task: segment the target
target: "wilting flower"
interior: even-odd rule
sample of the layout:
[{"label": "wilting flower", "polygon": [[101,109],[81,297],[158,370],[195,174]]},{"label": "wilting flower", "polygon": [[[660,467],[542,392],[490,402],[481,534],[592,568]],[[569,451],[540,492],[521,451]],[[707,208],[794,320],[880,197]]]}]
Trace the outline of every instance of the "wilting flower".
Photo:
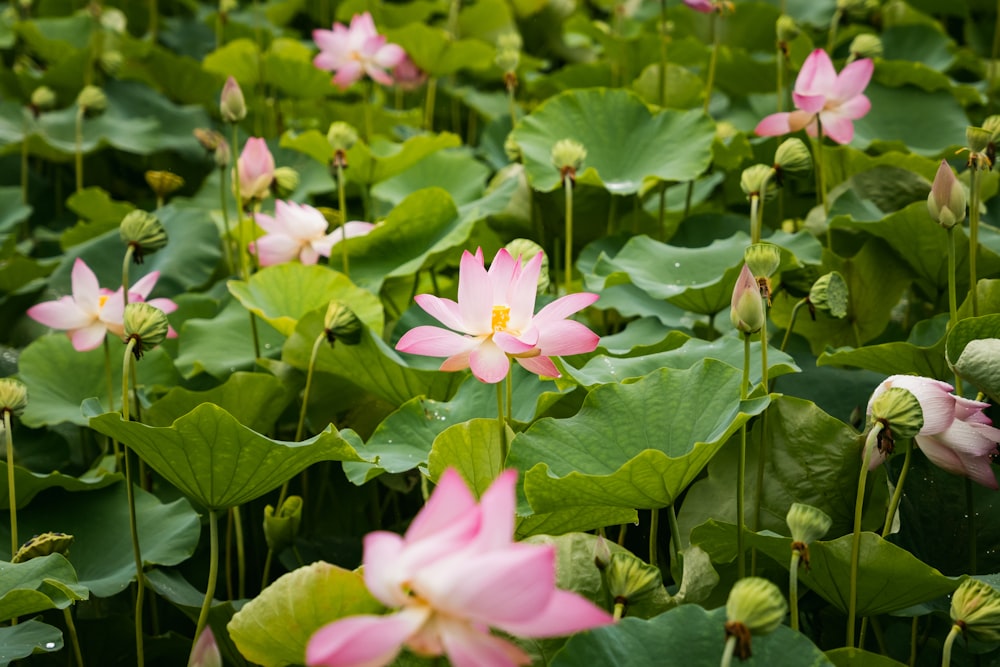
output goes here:
[{"label": "wilting flower", "polygon": [[394,84],[403,90],[410,91],[415,90],[425,83],[428,77],[427,73],[421,69],[404,53],[403,58],[392,68],[392,79]]},{"label": "wilting flower", "polygon": [[401,46],[386,43],[386,37],[378,34],[370,12],[353,15],[349,28],[336,22],[331,30],[318,29],[313,31],[313,39],[321,51],[312,62],[318,68],[334,72],[333,83],[343,90],[362,78],[365,73],[375,81],[383,85],[391,85],[393,80],[386,70],[398,66],[406,55]]},{"label": "wilting flower", "polygon": [[549,357],[590,352],[596,348],[599,337],[582,324],[565,318],[597,301],[599,294],[580,293],[563,296],[533,314],[539,273],[544,254],[538,252],[525,266],[502,248],[497,254],[487,272],[481,249],[474,255],[466,251],[461,258],[457,302],[427,294],[417,295],[415,299],[418,305],[448,327],[422,326],[409,330],[397,343],[396,350],[421,355],[447,357],[440,370],[452,371],[470,368],[479,380],[489,383],[499,382],[508,374],[511,356],[526,369],[540,375],[558,377],[559,373]]},{"label": "wilting flower", "polygon": [[[100,287],[96,276],[82,259],[77,258],[71,273],[72,296],[64,296],[57,300],[38,304],[28,309],[27,315],[46,326],[67,331],[76,350],[83,351],[95,349],[101,345],[108,331],[121,338],[123,332],[124,302],[122,288],[114,292]],[[129,302],[144,302],[158,280],[159,272],[153,271],[137,281],[129,290]],[[159,298],[147,302],[165,313],[170,313],[177,309],[177,305],[169,299]],[[170,329],[168,337],[176,337],[176,332]]]},{"label": "wilting flower", "polygon": [[[990,455],[995,452],[1000,441],[1000,432],[982,412],[990,405],[952,394],[953,387],[944,382],[920,376],[894,375],[887,378],[873,392],[868,407],[868,415],[885,422],[889,429],[893,430],[892,415],[880,414],[878,399],[892,388],[906,389],[919,404],[922,421],[913,441],[936,466],[955,474],[963,475],[989,488],[998,489],[998,483],[990,465]],[[875,469],[885,457],[872,456],[870,467]]]},{"label": "wilting flower", "polygon": [[383,531],[371,533],[364,538],[364,580],[371,593],[385,605],[400,610],[385,616],[361,615],[339,620],[316,631],[306,649],[306,663],[312,666],[357,666],[374,667],[391,664],[403,646],[423,656],[446,656],[455,667],[504,667],[530,663],[530,659],[519,647],[489,632],[490,627],[521,637],[557,637],[612,623],[612,617],[580,596],[555,588],[555,553],[552,545],[531,545],[513,542],[516,470],[505,471],[483,494],[478,504],[457,471],[445,470],[436,489],[403,536]]},{"label": "wilting flower", "polygon": [[298,257],[303,264],[316,264],[320,255],[329,257],[332,246],[342,240],[346,232],[347,238],[365,235],[375,226],[369,222],[350,222],[331,233],[326,233],[328,222],[321,212],[311,206],[277,200],[274,216],[261,213],[255,214],[256,223],[268,233],[250,244],[250,250],[257,255],[261,266],[269,266],[290,261]]},{"label": "wilting flower", "polygon": [[772,114],[766,117],[757,125],[755,132],[762,136],[777,136],[805,128],[810,136],[817,136],[816,116],[820,118],[824,135],[841,144],[851,143],[854,133],[853,121],[862,117],[870,110],[870,101],[863,93],[871,78],[874,66],[872,60],[865,58],[850,63],[838,75],[830,58],[824,50],[816,49],[807,58],[796,80],[793,92],[796,111]]},{"label": "wilting flower", "polygon": [[731,322],[740,332],[746,335],[758,332],[763,327],[765,315],[758,283],[748,265],[744,264],[735,284],[731,301]]},{"label": "wilting flower", "polygon": [[263,138],[251,137],[247,141],[238,159],[239,192],[241,199],[245,201],[253,199],[261,200],[267,197],[274,179],[275,167],[274,159],[267,146],[266,142]]}]

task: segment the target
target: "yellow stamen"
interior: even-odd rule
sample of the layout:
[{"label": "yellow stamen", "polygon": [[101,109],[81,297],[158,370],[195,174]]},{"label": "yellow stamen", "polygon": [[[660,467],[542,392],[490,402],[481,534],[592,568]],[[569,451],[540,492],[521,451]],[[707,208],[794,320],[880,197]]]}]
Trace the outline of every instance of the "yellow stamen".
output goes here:
[{"label": "yellow stamen", "polygon": [[98,307],[102,309],[105,305],[109,297],[109,295],[103,294],[99,296],[99,300]]},{"label": "yellow stamen", "polygon": [[494,332],[499,331],[505,331],[508,325],[510,314],[510,308],[507,306],[493,306],[492,313],[492,328]]}]

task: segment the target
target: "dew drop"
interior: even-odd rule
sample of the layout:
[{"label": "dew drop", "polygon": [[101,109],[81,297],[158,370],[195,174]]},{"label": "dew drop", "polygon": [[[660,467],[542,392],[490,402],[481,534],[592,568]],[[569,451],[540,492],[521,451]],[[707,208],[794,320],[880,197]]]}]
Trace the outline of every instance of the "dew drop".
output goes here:
[{"label": "dew drop", "polygon": [[54,642],[46,642],[45,644],[45,648],[48,649],[55,649],[56,645]]},{"label": "dew drop", "polygon": [[681,266],[679,262],[674,262],[674,266],[675,268],[679,268]]}]

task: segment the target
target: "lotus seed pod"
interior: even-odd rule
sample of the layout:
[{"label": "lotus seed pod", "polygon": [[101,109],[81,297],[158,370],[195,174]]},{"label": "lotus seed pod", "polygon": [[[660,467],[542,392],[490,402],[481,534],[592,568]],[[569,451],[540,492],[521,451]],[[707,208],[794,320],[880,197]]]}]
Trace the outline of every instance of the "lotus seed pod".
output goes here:
[{"label": "lotus seed pod", "polygon": [[278,167],[274,170],[274,180],[272,184],[275,191],[276,198],[281,199],[287,199],[297,189],[300,183],[300,176],[298,171],[291,167],[286,166]]},{"label": "lotus seed pod", "polygon": [[961,627],[966,634],[979,641],[990,642],[1000,641],[1000,592],[985,582],[969,577],[963,581],[952,597],[950,613],[953,621]]},{"label": "lotus seed pod", "polygon": [[755,195],[765,200],[770,198],[776,193],[776,188],[772,178],[776,172],[773,167],[762,164],[757,164],[749,167],[742,172],[740,184],[741,188],[748,198],[748,199]]},{"label": "lotus seed pod", "polygon": [[754,277],[759,278],[770,278],[777,270],[780,264],[781,256],[780,248],[776,244],[765,242],[761,242],[752,244],[745,249],[744,257],[745,261]]},{"label": "lotus seed pod", "polygon": [[148,212],[136,209],[130,212],[125,216],[120,224],[119,230],[121,240],[128,246],[133,248],[133,259],[136,264],[142,264],[145,256],[165,247],[168,241],[167,233],[156,216]]},{"label": "lotus seed pod", "polygon": [[759,286],[748,266],[745,263],[735,285],[731,302],[731,321],[734,327],[746,335],[758,332],[763,327],[765,316]]},{"label": "lotus seed pod", "polygon": [[802,140],[794,137],[785,140],[779,146],[775,154],[774,166],[784,173],[802,173],[811,171],[813,167],[812,155]]},{"label": "lotus seed pod", "polygon": [[26,407],[28,402],[28,393],[26,385],[19,380],[12,378],[2,378],[0,381],[0,413],[8,412],[15,416],[21,415]]},{"label": "lotus seed pod", "polygon": [[509,133],[505,139],[503,148],[506,155],[511,162],[519,162],[522,158],[522,153],[519,146],[514,139],[512,133]]},{"label": "lotus seed pod", "polygon": [[831,517],[818,508],[803,503],[793,503],[786,516],[786,522],[790,529],[793,542],[799,542],[807,545],[825,536],[832,525]]},{"label": "lotus seed pod", "polygon": [[121,68],[124,62],[124,56],[120,51],[114,50],[110,50],[100,54],[99,63],[102,70],[109,75],[113,76],[117,74]]},{"label": "lotus seed pod", "polygon": [[184,185],[184,179],[178,175],[168,171],[154,170],[145,172],[145,180],[158,198],[164,198],[175,192]]},{"label": "lotus seed pod", "polygon": [[847,315],[848,297],[848,285],[840,273],[835,271],[823,275],[813,284],[809,294],[809,300],[813,307],[826,311],[833,317],[842,318]]},{"label": "lotus seed pod", "polygon": [[92,85],[86,85],[80,92],[77,97],[77,106],[86,113],[95,112],[100,112],[106,109],[107,105],[107,98],[103,90],[96,86]]},{"label": "lotus seed pod", "polygon": [[965,220],[967,199],[964,187],[959,183],[952,169],[946,161],[942,160],[935,176],[927,201],[928,210],[931,216],[945,229],[950,229]]},{"label": "lotus seed pod", "polygon": [[543,254],[539,275],[537,287],[537,293],[541,294],[546,292],[550,286],[549,269],[549,261],[547,256],[541,246],[531,240],[522,238],[518,238],[513,240],[505,246],[510,255],[516,260],[520,258],[523,265],[532,259],[539,253]]},{"label": "lotus seed pod", "polygon": [[850,58],[853,60],[864,58],[874,58],[883,56],[883,46],[882,41],[877,35],[869,33],[863,33],[856,36],[852,41],[849,48],[850,54]]},{"label": "lotus seed pod", "polygon": [[915,395],[908,390],[901,387],[889,387],[871,402],[871,416],[873,420],[885,423],[890,428],[892,439],[904,439],[911,438],[919,433],[924,424],[924,417],[920,402]]},{"label": "lotus seed pod", "polygon": [[273,505],[266,505],[264,512],[264,528],[265,538],[269,549],[276,552],[292,544],[299,531],[303,507],[303,499],[299,496],[292,495],[287,497],[276,513]]},{"label": "lotus seed pod", "polygon": [[797,38],[801,32],[794,19],[790,15],[783,14],[778,19],[776,23],[776,34],[779,41],[787,44]]},{"label": "lotus seed pod", "polygon": [[984,120],[982,126],[983,129],[990,133],[992,142],[995,144],[1000,136],[1000,115],[991,115]]},{"label": "lotus seed pod", "polygon": [[788,607],[784,597],[776,585],[765,579],[757,577],[747,577],[737,581],[731,590],[726,605],[726,637],[733,636],[737,638],[736,654],[744,660],[751,656],[751,635],[766,635],[777,629],[781,624],[787,612]]},{"label": "lotus seed pod", "polygon": [[646,563],[628,551],[616,551],[611,557],[606,572],[608,587],[612,597],[617,602],[636,603],[646,597],[654,594],[662,585],[662,576],[658,568]]},{"label": "lotus seed pod", "polygon": [[353,311],[344,303],[336,300],[329,303],[324,320],[324,327],[327,339],[329,343],[341,342],[348,345],[354,345],[360,342],[362,330],[362,324]]},{"label": "lotus seed pod", "polygon": [[127,28],[127,18],[125,13],[119,9],[112,7],[103,7],[100,17],[100,24],[106,29],[117,34],[124,34]]},{"label": "lotus seed pod", "polygon": [[501,49],[497,51],[494,61],[499,68],[506,73],[512,73],[516,71],[520,62],[520,51],[513,49]]},{"label": "lotus seed pod", "polygon": [[57,532],[46,532],[32,537],[21,546],[11,559],[11,563],[22,563],[34,558],[46,556],[55,553],[66,555],[74,539],[73,535]]},{"label": "lotus seed pod", "polygon": [[55,106],[56,100],[56,95],[54,91],[47,86],[40,86],[31,93],[31,105],[37,110],[42,111],[50,109]]},{"label": "lotus seed pod", "polygon": [[345,122],[339,121],[331,124],[327,133],[327,138],[330,145],[335,151],[345,151],[349,150],[356,144],[359,136],[357,130],[351,125]]},{"label": "lotus seed pod", "polygon": [[581,167],[587,155],[585,147],[579,142],[573,139],[565,138],[556,142],[551,149],[551,162],[560,172],[561,176],[565,177],[568,173],[571,179],[575,179],[575,174]]},{"label": "lotus seed pod", "polygon": [[123,340],[127,343],[134,340],[133,353],[136,359],[141,359],[143,354],[161,344],[165,339],[169,331],[169,325],[166,314],[159,309],[147,303],[141,302],[134,302],[127,305],[124,312],[124,335]]},{"label": "lotus seed pod", "polygon": [[220,102],[220,113],[224,121],[231,124],[237,123],[241,121],[246,117],[247,111],[244,95],[241,88],[236,80],[233,76],[229,76],[226,81],[222,90]]},{"label": "lotus seed pod", "polygon": [[511,31],[500,35],[497,39],[497,48],[501,50],[521,50],[523,46],[523,41],[521,35],[517,32]]},{"label": "lotus seed pod", "polygon": [[968,126],[966,132],[967,148],[974,153],[980,153],[986,151],[992,138],[992,133],[988,130],[983,128],[972,126]]}]

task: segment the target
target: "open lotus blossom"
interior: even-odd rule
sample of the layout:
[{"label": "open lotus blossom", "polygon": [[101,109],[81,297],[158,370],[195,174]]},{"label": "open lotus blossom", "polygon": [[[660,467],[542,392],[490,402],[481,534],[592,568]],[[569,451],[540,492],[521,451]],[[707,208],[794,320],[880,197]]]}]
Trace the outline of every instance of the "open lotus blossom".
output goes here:
[{"label": "open lotus blossom", "polygon": [[[947,383],[925,377],[904,375],[894,375],[885,379],[874,391],[869,402],[868,411],[871,415],[873,401],[890,387],[899,387],[907,390],[919,401],[924,423],[913,441],[936,466],[955,474],[963,475],[986,487],[997,489],[998,483],[990,464],[990,456],[995,452],[1000,441],[1000,432],[982,412],[990,405],[952,394],[953,387]],[[880,456],[873,456],[870,467],[875,468],[885,459]]]},{"label": "open lotus blossom", "polygon": [[267,197],[275,177],[275,162],[264,138],[250,137],[247,141],[238,159],[239,193],[241,198],[244,202],[253,199],[262,200]]},{"label": "open lotus blossom", "polygon": [[[72,296],[64,296],[54,301],[40,303],[28,309],[27,314],[36,321],[53,328],[67,331],[76,350],[81,351],[91,350],[101,346],[108,331],[119,337],[123,336],[124,301],[122,288],[114,291],[100,287],[96,275],[82,259],[77,258],[71,273]],[[158,280],[159,272],[153,271],[137,281],[129,289],[129,302],[145,302]],[[178,306],[170,299],[158,298],[147,302],[165,313],[172,313]],[[176,337],[176,333],[171,327],[168,331],[168,337]]]},{"label": "open lotus blossom", "polygon": [[503,248],[498,252],[487,272],[480,248],[474,256],[466,250],[461,258],[457,302],[427,294],[414,297],[419,306],[449,328],[419,326],[405,333],[395,347],[399,351],[428,356],[446,356],[440,370],[452,371],[470,368],[478,380],[494,384],[505,378],[509,370],[511,357],[527,370],[540,375],[558,377],[559,373],[550,357],[591,352],[597,347],[599,337],[582,324],[565,318],[597,301],[599,294],[580,293],[563,296],[533,314],[537,285],[543,254],[538,252],[524,267]]},{"label": "open lotus blossom", "polygon": [[760,121],[755,130],[759,136],[778,136],[805,128],[809,136],[817,136],[817,115],[822,125],[823,133],[838,144],[849,144],[854,135],[853,121],[866,115],[871,105],[869,100],[863,93],[871,78],[874,66],[871,59],[859,59],[847,65],[838,75],[829,56],[823,49],[816,49],[806,59],[794,85],[793,94],[796,111],[772,114]]},{"label": "open lotus blossom", "polygon": [[255,214],[256,223],[268,233],[250,244],[250,251],[256,254],[261,266],[269,266],[290,261],[297,257],[304,264],[316,264],[320,255],[329,257],[332,247],[344,238],[345,234],[347,238],[362,236],[370,232],[374,225],[368,222],[352,221],[330,233],[326,233],[328,222],[321,212],[311,206],[278,200],[276,204],[274,216],[261,213]]},{"label": "open lotus blossom", "polygon": [[519,637],[558,637],[612,623],[612,616],[577,594],[555,588],[555,552],[553,546],[513,543],[516,471],[507,469],[483,494],[478,504],[459,474],[450,468],[443,473],[438,485],[403,537],[382,530],[368,534],[364,540],[364,580],[371,593],[386,605],[399,610],[386,616],[361,615],[338,620],[316,631],[306,649],[306,661],[309,666],[374,667],[391,664],[404,645],[416,653],[428,657],[446,655],[454,667],[506,667],[531,663],[529,656],[511,642],[489,633],[490,626]]},{"label": "open lotus blossom", "polygon": [[349,27],[336,22],[331,30],[318,29],[313,31],[313,39],[321,51],[312,62],[318,68],[334,72],[333,83],[343,90],[359,80],[366,74],[373,80],[383,85],[391,85],[393,81],[387,70],[396,66],[407,56],[400,45],[386,43],[386,37],[377,33],[371,14],[366,12],[353,16]]},{"label": "open lotus blossom", "polygon": [[398,86],[401,90],[411,91],[416,89],[425,83],[428,77],[427,73],[418,67],[408,56],[404,55],[404,57],[392,70],[392,77],[394,85]]}]

